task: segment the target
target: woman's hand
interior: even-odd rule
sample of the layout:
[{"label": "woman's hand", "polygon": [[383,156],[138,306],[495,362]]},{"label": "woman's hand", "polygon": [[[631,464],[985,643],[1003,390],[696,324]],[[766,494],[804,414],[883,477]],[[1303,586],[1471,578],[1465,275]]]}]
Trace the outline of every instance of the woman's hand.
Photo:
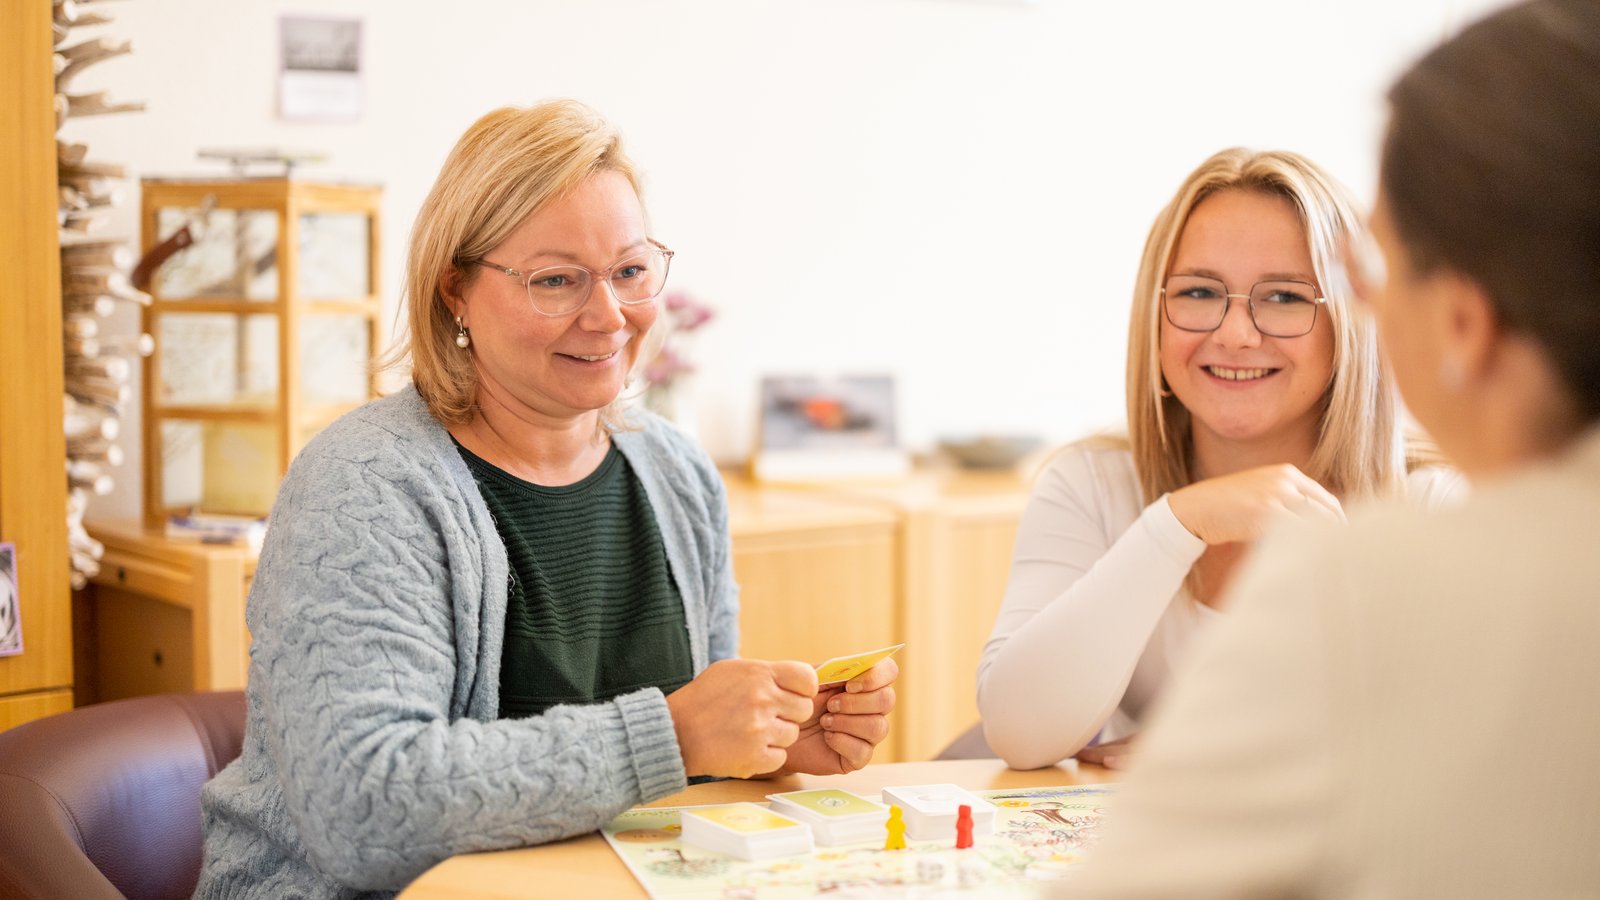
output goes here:
[{"label": "woman's hand", "polygon": [[1137,735],[1127,737],[1087,747],[1079,751],[1075,756],[1078,761],[1098,765],[1110,769],[1124,769],[1128,765]]},{"label": "woman's hand", "polygon": [[744,778],[774,770],[784,764],[787,749],[801,736],[801,726],[815,720],[813,699],[819,694],[815,668],[803,662],[730,659],[714,662],[686,685],[666,697],[687,775],[706,775]]},{"label": "woman's hand", "polygon": [[898,667],[893,659],[885,659],[844,684],[825,688],[816,697],[812,716],[801,725],[798,739],[789,748],[781,769],[773,773],[842,774],[864,767],[870,761],[876,746],[888,735],[888,714],[894,709],[895,695],[892,685],[898,675]]},{"label": "woman's hand", "polygon": [[1306,517],[1320,516],[1344,522],[1345,515],[1337,498],[1293,465],[1281,464],[1260,467],[1195,483],[1168,494],[1168,502],[1173,513],[1186,528],[1209,545],[1252,541],[1261,536],[1271,519],[1283,513]]}]

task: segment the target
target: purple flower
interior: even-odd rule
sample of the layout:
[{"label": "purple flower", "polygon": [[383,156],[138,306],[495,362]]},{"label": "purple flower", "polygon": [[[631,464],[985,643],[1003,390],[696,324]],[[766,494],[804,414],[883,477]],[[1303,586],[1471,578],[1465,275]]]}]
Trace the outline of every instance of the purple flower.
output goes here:
[{"label": "purple flower", "polygon": [[685,339],[677,335],[698,330],[716,316],[711,308],[698,302],[685,291],[674,291],[666,295],[662,301],[669,318],[670,327],[663,345],[656,357],[646,367],[644,377],[652,387],[668,388],[677,377],[696,371],[694,367],[687,359],[681,349]]},{"label": "purple flower", "polygon": [[713,311],[706,307],[696,305],[684,308],[675,318],[675,327],[681,331],[690,331],[698,328],[715,317]]},{"label": "purple flower", "polygon": [[693,366],[671,347],[663,347],[655,358],[645,369],[645,378],[652,386],[669,384],[675,377],[694,371]]}]

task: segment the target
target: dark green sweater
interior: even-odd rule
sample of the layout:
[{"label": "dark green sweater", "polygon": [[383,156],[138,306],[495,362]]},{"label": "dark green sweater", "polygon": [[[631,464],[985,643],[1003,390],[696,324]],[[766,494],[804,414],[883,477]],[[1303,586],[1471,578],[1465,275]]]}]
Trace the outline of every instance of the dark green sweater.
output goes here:
[{"label": "dark green sweater", "polygon": [[670,573],[663,544],[646,493],[623,455],[613,446],[595,473],[574,484],[550,488],[523,481],[461,448],[460,452],[474,476],[506,546],[511,573],[500,683],[500,715],[511,719],[538,714],[553,706],[603,701],[651,685],[668,694],[693,678],[693,666],[682,601]]}]

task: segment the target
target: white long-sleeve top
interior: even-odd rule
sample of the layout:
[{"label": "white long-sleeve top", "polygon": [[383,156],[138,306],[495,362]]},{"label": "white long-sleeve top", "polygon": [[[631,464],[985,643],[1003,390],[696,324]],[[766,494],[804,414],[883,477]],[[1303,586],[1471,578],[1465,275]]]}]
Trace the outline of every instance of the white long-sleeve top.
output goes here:
[{"label": "white long-sleeve top", "polygon": [[[1145,713],[1198,637],[1209,631],[1222,614],[1192,598],[1183,582],[1207,546],[1178,521],[1164,496],[1145,507],[1130,451],[1109,442],[1090,442],[1066,448],[1041,473],[1020,524],[1005,598],[981,659],[978,674],[978,703],[987,742],[1013,768],[1039,768],[1072,756],[1097,736],[1111,741],[1137,732]],[[1430,507],[1440,505],[1462,490],[1459,474],[1439,467],[1423,467],[1407,477],[1407,499]]]}]

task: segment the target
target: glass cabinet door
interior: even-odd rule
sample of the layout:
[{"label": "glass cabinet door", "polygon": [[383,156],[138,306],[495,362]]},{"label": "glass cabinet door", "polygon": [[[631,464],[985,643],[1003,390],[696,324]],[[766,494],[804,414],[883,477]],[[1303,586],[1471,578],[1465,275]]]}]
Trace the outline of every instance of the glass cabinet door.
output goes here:
[{"label": "glass cabinet door", "polygon": [[360,404],[369,397],[369,369],[372,356],[369,321],[365,315],[316,313],[304,316],[300,322],[300,356],[302,397],[310,405]]},{"label": "glass cabinet door", "polygon": [[269,408],[277,403],[280,379],[278,339],[279,321],[275,314],[193,313],[168,312],[157,317],[155,324],[157,381],[153,399],[161,407],[208,406],[229,409]]},{"label": "glass cabinet door", "polygon": [[298,223],[298,293],[305,300],[363,300],[371,293],[369,252],[371,228],[368,214],[363,212],[318,212],[299,215]]},{"label": "glass cabinet door", "polygon": [[197,208],[165,207],[156,211],[158,235],[171,235],[187,223],[199,223],[190,230],[195,242],[171,256],[157,271],[151,290],[161,300],[198,299],[224,299],[272,302],[279,297],[277,258],[279,217],[275,210],[215,208],[204,214]]},{"label": "glass cabinet door", "polygon": [[153,339],[154,351],[145,362],[146,523],[156,527],[179,511],[266,516],[289,461],[314,433],[375,395],[371,369],[379,338],[380,278],[376,266],[381,192],[376,186],[269,176],[232,179],[145,178],[141,209],[147,251],[187,226],[193,242],[164,260],[153,272],[141,325]]},{"label": "glass cabinet door", "polygon": [[278,427],[269,423],[174,419],[160,421],[160,459],[161,503],[168,508],[265,517],[270,510],[278,482]]}]

